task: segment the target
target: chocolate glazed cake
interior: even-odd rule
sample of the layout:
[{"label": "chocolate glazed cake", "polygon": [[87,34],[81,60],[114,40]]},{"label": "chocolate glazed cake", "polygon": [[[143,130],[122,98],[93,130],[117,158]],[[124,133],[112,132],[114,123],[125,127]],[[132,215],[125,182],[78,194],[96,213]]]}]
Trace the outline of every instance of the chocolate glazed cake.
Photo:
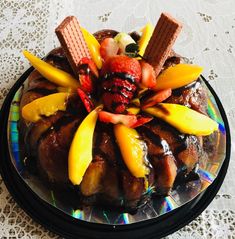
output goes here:
[{"label": "chocolate glazed cake", "polygon": [[[93,150],[93,160],[87,170],[79,189],[85,203],[104,204],[108,202],[112,205],[128,208],[134,208],[146,202],[149,198],[148,189],[153,187],[156,195],[167,195],[174,185],[174,182],[183,183],[182,178],[187,179],[187,175],[194,170],[203,154],[203,150],[202,145],[203,141],[201,137],[181,134],[174,128],[168,124],[158,119],[155,119],[150,122],[137,128],[137,130],[146,144],[148,150],[148,154],[147,158],[152,166],[150,175],[146,179],[133,177],[123,162],[122,157],[113,133],[113,125],[100,122],[96,125]],[[21,132],[24,136],[24,144],[26,148],[28,160],[27,165],[37,171],[41,177],[52,184],[57,187],[68,187],[69,183],[68,176],[68,151],[75,132],[78,126],[85,117],[87,113],[79,97],[74,95],[68,99],[68,106],[65,112],[59,111],[55,114],[49,117],[45,117],[37,123],[25,124],[25,120],[21,118],[20,126]],[[200,112],[206,112],[207,104],[207,98],[206,93],[199,80],[192,84],[174,91],[171,97],[166,101],[186,105]],[[58,87],[44,78],[34,69],[28,79],[28,85],[23,94],[20,107],[21,107],[40,97],[45,96],[58,91]],[[61,47],[50,52],[45,60],[51,64],[72,74],[69,64]],[[179,56],[171,56],[165,64],[170,65],[181,62]],[[103,177],[100,185],[89,186],[91,178],[97,177]],[[176,180],[178,174],[181,180]],[[101,34],[105,36],[104,30]]]},{"label": "chocolate glazed cake", "polygon": [[135,32],[129,34],[125,33],[119,33],[113,30],[102,30],[92,35],[80,26],[76,18],[72,16],[68,17],[57,27],[56,32],[62,47],[52,50],[43,61],[26,51],[23,53],[35,68],[28,78],[28,83],[23,92],[20,104],[21,117],[19,126],[27,160],[26,165],[30,171],[36,173],[49,186],[59,190],[65,195],[66,189],[71,189],[73,199],[77,201],[76,205],[107,205],[126,210],[134,210],[148,202],[152,196],[164,196],[169,194],[172,189],[191,180],[198,180],[197,170],[199,165],[204,163],[208,156],[205,150],[209,137],[213,137],[212,133],[218,129],[218,124],[207,116],[207,93],[200,80],[202,67],[182,63],[182,58],[173,52],[172,47],[183,25],[167,14],[163,13],[154,29],[147,23],[141,36]]}]

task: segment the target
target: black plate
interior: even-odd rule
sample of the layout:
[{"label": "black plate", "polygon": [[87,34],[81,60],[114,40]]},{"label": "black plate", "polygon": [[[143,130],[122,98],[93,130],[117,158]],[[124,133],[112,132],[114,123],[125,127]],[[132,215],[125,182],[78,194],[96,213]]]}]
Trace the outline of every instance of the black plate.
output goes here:
[{"label": "black plate", "polygon": [[109,239],[130,238],[135,239],[144,238],[148,239],[152,238],[156,239],[171,234],[187,224],[197,217],[211,202],[222,185],[229,164],[231,143],[229,127],[227,119],[222,105],[217,95],[207,81],[202,77],[205,83],[213,95],[219,108],[223,120],[225,125],[226,133],[226,156],[222,166],[218,175],[214,181],[205,191],[188,203],[168,213],[156,218],[133,224],[125,225],[119,225],[115,226],[85,222],[72,217],[66,214],[45,202],[36,195],[23,180],[17,172],[11,161],[8,147],[7,128],[9,111],[12,100],[16,92],[21,86],[33,69],[31,66],[20,78],[11,89],[4,102],[0,114],[0,146],[0,169],[2,177],[9,191],[18,204],[36,221],[44,226],[48,229],[66,238],[80,238],[89,239],[96,238]]}]

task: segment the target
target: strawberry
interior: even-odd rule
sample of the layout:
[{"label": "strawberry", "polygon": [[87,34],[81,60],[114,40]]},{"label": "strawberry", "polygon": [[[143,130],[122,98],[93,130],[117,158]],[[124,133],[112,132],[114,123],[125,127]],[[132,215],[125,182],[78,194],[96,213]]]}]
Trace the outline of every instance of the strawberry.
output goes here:
[{"label": "strawberry", "polygon": [[125,73],[130,75],[134,78],[135,82],[139,82],[141,78],[141,67],[139,62],[137,59],[128,57],[129,56],[122,55],[118,55],[116,56],[110,57],[105,64],[105,66],[104,67],[106,72],[104,73],[112,73],[116,72]]},{"label": "strawberry", "polygon": [[79,68],[78,66],[79,79],[82,89],[89,93],[91,93],[94,89],[94,84],[93,82],[94,78],[98,78],[99,75],[98,70],[94,62],[90,59],[86,57],[85,57],[80,60]]},{"label": "strawberry", "polygon": [[104,111],[100,111],[99,114],[99,120],[106,123],[111,123],[116,124],[121,123],[127,126],[128,127],[132,127],[132,125],[136,124],[137,120],[137,116],[135,115],[129,115],[119,114],[115,114],[108,112]]},{"label": "strawberry", "polygon": [[145,100],[140,104],[144,105],[140,108],[144,109],[155,105],[158,103],[162,102],[167,99],[167,98],[171,96],[172,92],[173,91],[169,88],[167,89],[165,89],[157,92],[153,95]]},{"label": "strawberry", "polygon": [[83,65],[88,65],[89,70],[93,73],[92,74],[98,78],[99,76],[98,70],[96,65],[93,60],[89,59],[91,58],[83,57],[80,61],[80,63],[78,64]]},{"label": "strawberry", "polygon": [[145,116],[139,115],[137,117],[137,122],[131,126],[133,127],[131,128],[135,128],[143,125],[149,122],[154,118],[152,117]]},{"label": "strawberry", "polygon": [[137,89],[136,82],[139,82],[141,78],[141,68],[139,63],[136,59],[125,56],[114,56],[109,58],[104,64],[102,71],[102,75],[104,75],[102,85],[103,93],[102,98],[104,105],[109,111],[117,113],[125,113],[126,107],[130,102],[134,95]]},{"label": "strawberry", "polygon": [[156,75],[154,70],[152,66],[148,63],[144,61],[141,61],[140,63],[142,71],[141,85],[144,87],[151,88],[155,87],[156,83]]},{"label": "strawberry", "polygon": [[92,111],[94,109],[94,105],[92,101],[91,102],[91,97],[85,92],[81,89],[79,88],[78,87],[77,92],[83,103],[85,107],[88,112],[88,113]]},{"label": "strawberry", "polygon": [[100,54],[104,61],[105,61],[110,57],[116,55],[117,55],[118,51],[119,51],[119,47],[116,41],[112,38],[106,38],[101,42],[100,47]]},{"label": "strawberry", "polygon": [[129,99],[124,96],[119,94],[120,93],[115,93],[105,92],[104,94],[103,92],[102,99],[104,104],[106,108],[107,109],[112,112],[119,113],[124,113],[126,109],[126,105],[129,103]]}]

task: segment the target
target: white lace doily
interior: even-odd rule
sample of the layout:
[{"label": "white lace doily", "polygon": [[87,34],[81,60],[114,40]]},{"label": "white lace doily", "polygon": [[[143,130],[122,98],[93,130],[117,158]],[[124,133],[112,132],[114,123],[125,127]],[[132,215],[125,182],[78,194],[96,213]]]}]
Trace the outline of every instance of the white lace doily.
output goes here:
[{"label": "white lace doily", "polygon": [[[39,56],[43,56],[51,49],[59,44],[53,31],[65,16],[74,15],[78,17],[82,25],[92,32],[105,28],[127,31],[140,28],[148,21],[155,24],[161,12],[169,12],[184,23],[183,31],[176,43],[175,50],[179,53],[189,58],[195,63],[204,66],[204,75],[210,82],[219,96],[225,108],[230,124],[231,132],[235,131],[235,66],[235,0],[170,0],[166,1],[160,0],[85,0],[0,0],[0,104],[1,105],[8,91],[21,74],[28,68],[29,64],[22,54],[22,49],[27,49]],[[229,238],[235,238],[235,154],[234,134],[232,133],[232,155],[228,173],[219,193],[208,208],[195,220],[177,232],[167,237],[171,239],[182,238],[188,239]],[[4,184],[0,178],[0,238],[59,238],[33,221],[15,202],[9,194]]]}]

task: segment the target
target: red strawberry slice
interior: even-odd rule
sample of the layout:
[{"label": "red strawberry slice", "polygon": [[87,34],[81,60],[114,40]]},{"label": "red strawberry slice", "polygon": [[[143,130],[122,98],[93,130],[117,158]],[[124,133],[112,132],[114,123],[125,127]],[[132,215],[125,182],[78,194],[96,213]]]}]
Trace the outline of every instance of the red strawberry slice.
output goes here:
[{"label": "red strawberry slice", "polygon": [[131,128],[135,128],[143,125],[149,122],[154,118],[152,117],[139,115],[137,117],[137,122],[131,126],[133,127]]},{"label": "red strawberry slice", "polygon": [[88,67],[95,77],[96,76],[98,79],[99,75],[98,70],[95,63],[94,62],[94,61],[89,58],[85,57],[83,57],[80,61],[80,65],[88,65]]},{"label": "red strawberry slice", "polygon": [[119,114],[115,114],[108,112],[104,111],[100,111],[99,114],[99,120],[106,123],[111,123],[116,124],[121,123],[127,126],[128,127],[132,127],[132,125],[136,124],[137,120],[137,116],[135,115],[129,115]]},{"label": "red strawberry slice", "polygon": [[148,63],[144,61],[141,61],[140,63],[142,71],[141,85],[144,87],[151,88],[153,88],[156,84],[156,75],[154,70],[152,66]]},{"label": "red strawberry slice", "polygon": [[86,74],[79,74],[79,79],[81,86],[81,88],[87,92],[91,93],[93,90],[93,83],[90,75]]},{"label": "red strawberry slice", "polygon": [[90,96],[81,89],[79,87],[77,90],[78,94],[82,101],[85,107],[88,112],[88,113],[92,111],[94,109],[94,105],[92,101],[91,100]]},{"label": "red strawberry slice", "polygon": [[147,99],[143,102],[140,104],[144,105],[140,108],[144,109],[155,105],[158,103],[162,102],[167,99],[167,98],[171,96],[172,92],[173,91],[169,88],[167,89],[166,89],[156,92],[154,95]]},{"label": "red strawberry slice", "polygon": [[101,42],[100,47],[100,54],[104,61],[106,61],[109,57],[117,55],[119,48],[119,47],[116,41],[112,38],[106,38]]}]

